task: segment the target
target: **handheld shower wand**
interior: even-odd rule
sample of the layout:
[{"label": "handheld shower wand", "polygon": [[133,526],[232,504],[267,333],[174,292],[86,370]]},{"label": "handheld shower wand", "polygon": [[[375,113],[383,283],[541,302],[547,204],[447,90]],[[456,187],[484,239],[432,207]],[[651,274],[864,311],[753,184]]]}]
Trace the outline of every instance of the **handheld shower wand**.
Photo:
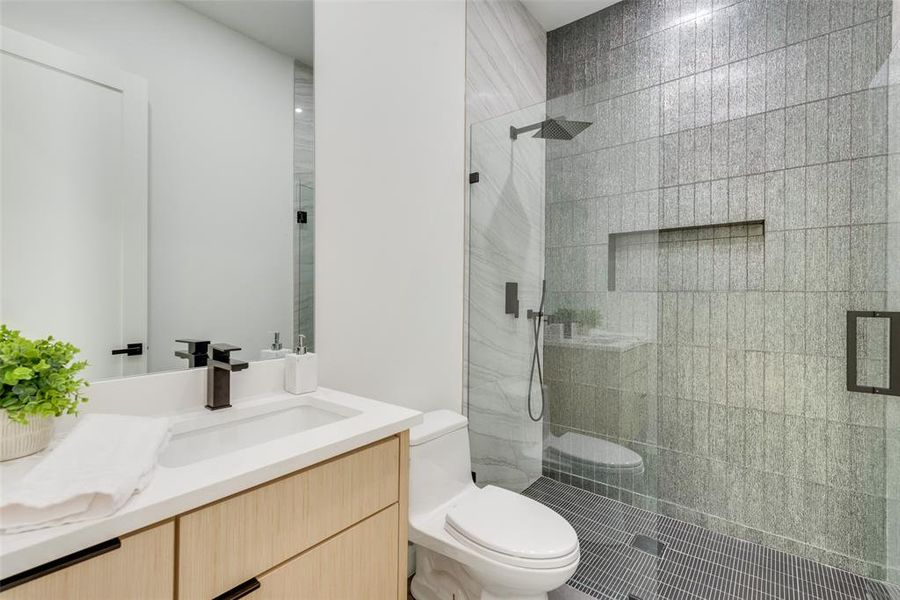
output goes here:
[{"label": "handheld shower wand", "polygon": [[[542,419],[545,408],[545,401],[541,359],[539,349],[540,337],[540,333],[543,322],[543,311],[546,288],[546,280],[542,280],[540,303],[538,310],[536,312],[530,309],[527,312],[527,318],[532,320],[532,327],[534,335],[532,358],[529,378],[527,398],[527,406],[528,414],[532,421],[538,422]],[[540,389],[540,410],[536,416],[532,410],[532,396],[533,382],[535,370],[537,370],[538,378]]]}]

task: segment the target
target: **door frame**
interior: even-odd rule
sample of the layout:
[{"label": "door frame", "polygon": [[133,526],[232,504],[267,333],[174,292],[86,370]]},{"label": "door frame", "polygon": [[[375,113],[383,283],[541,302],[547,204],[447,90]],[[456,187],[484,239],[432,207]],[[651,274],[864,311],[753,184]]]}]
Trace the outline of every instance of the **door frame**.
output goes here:
[{"label": "door frame", "polygon": [[0,27],[0,52],[51,68],[111,89],[121,94],[123,111],[123,162],[124,170],[122,180],[123,237],[122,242],[122,320],[123,344],[140,341],[144,343],[145,353],[135,357],[123,357],[123,375],[147,373],[148,329],[148,184],[149,158],[148,133],[149,119],[148,84],[146,80],[98,60],[86,57],[6,27]]}]

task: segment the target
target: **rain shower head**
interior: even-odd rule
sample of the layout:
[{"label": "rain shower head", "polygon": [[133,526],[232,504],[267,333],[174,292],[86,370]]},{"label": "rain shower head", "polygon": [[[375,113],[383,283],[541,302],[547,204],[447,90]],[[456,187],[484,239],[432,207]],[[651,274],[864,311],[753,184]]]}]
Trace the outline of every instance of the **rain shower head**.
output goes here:
[{"label": "rain shower head", "polygon": [[544,121],[523,127],[519,128],[512,126],[510,128],[510,138],[515,141],[519,134],[530,131],[537,130],[533,137],[538,138],[560,140],[571,140],[580,133],[592,124],[591,122],[575,121],[570,121],[563,118],[551,118]]}]

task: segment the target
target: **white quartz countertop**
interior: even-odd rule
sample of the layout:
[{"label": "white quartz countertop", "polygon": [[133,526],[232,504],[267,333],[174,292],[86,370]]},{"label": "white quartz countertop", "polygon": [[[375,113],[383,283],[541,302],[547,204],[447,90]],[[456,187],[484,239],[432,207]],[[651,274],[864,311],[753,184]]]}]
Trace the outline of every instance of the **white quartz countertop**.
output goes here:
[{"label": "white quartz countertop", "polygon": [[[101,519],[0,536],[0,578],[5,578],[88,547],[170,518],[230,495],[315,464],[405,430],[421,421],[421,412],[329,389],[319,388],[316,392],[296,396],[284,393],[273,393],[231,401],[239,409],[264,410],[267,404],[335,407],[349,415],[344,419],[173,468],[158,466],[149,486],[134,496],[114,515]],[[40,454],[0,464],[0,496],[42,458]],[[169,415],[176,422],[213,414],[227,413],[233,409],[211,413],[200,406]]]}]

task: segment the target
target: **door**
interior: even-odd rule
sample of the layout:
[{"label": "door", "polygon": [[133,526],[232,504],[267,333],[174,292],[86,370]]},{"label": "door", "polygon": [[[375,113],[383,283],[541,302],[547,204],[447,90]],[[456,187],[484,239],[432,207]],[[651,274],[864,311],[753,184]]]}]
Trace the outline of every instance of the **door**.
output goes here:
[{"label": "door", "polygon": [[30,337],[52,336],[75,344],[90,364],[86,376],[92,380],[146,372],[146,355],[112,354],[112,350],[147,341],[147,86],[144,80],[5,28],[0,39],[0,126],[2,133],[0,181],[0,321]]}]

